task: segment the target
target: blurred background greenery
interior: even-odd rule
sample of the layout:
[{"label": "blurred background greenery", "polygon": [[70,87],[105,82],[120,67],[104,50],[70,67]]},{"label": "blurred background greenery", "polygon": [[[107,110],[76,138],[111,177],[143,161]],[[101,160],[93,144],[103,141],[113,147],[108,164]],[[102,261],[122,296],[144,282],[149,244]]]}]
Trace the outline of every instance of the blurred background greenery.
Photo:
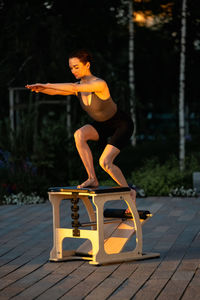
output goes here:
[{"label": "blurred background greenery", "polygon": [[[47,189],[51,186],[59,186],[76,185],[85,179],[86,174],[75,148],[73,133],[77,128],[87,122],[88,118],[81,109],[75,96],[68,97],[41,95],[35,95],[23,88],[27,83],[44,82],[74,82],[68,66],[68,54],[75,48],[88,48],[93,54],[95,60],[93,73],[107,81],[113,98],[121,108],[129,112],[130,106],[129,73],[128,74],[129,56],[128,0],[111,0],[93,1],[89,0],[59,1],[29,1],[21,0],[16,2],[3,0],[0,4],[0,99],[1,103],[0,118],[0,204],[4,195],[22,192],[28,194],[35,192],[42,197],[47,198]],[[137,143],[134,147],[130,144],[116,160],[129,181],[144,189],[147,195],[161,196],[168,195],[171,189],[183,186],[187,188],[192,187],[192,172],[200,170],[199,135],[200,124],[199,77],[200,45],[200,9],[197,0],[187,2],[187,26],[185,83],[186,161],[185,170],[180,172],[178,157],[179,145],[178,112],[181,24],[181,13],[182,1],[133,0],[135,94],[137,129]],[[101,184],[116,185],[97,164],[101,149],[98,144],[91,142],[97,174]]]}]

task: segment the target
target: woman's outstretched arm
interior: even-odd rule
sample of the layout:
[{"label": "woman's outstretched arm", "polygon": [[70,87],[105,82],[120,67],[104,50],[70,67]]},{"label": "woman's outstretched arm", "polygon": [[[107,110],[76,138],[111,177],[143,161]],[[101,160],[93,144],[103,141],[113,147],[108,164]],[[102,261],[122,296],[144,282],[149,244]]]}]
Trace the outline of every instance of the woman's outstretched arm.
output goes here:
[{"label": "woman's outstretched arm", "polygon": [[39,83],[28,85],[25,87],[35,92],[41,92],[46,94],[55,95],[75,95],[79,92],[94,92],[101,93],[105,92],[105,89],[108,89],[107,85],[105,81],[100,79],[98,79],[88,83],[49,83],[43,84]]},{"label": "woman's outstretched arm", "polygon": [[37,84],[26,85],[25,87],[37,93],[41,92],[42,93],[50,95],[70,95],[77,94],[71,90],[73,89],[68,89],[68,91],[66,90],[62,90],[62,89],[50,86],[50,85],[53,85],[48,83],[47,84],[35,83]]}]

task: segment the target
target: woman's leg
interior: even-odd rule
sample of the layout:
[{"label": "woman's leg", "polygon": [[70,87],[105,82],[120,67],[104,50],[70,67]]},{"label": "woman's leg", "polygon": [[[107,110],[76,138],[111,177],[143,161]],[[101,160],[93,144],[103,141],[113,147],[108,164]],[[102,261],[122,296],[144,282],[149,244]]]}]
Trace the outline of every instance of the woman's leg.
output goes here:
[{"label": "woman's leg", "polygon": [[[114,160],[120,152],[120,150],[114,146],[109,144],[105,147],[105,148],[99,160],[99,163],[102,168],[108,173],[117,184],[121,186],[126,187],[128,186],[128,184],[122,172],[119,167],[116,166],[113,162]],[[131,189],[130,194],[131,192],[131,196],[135,204],[136,204],[136,194],[135,190]]]},{"label": "woman's leg", "polygon": [[84,182],[78,186],[78,188],[93,187],[98,187],[98,181],[95,172],[93,162],[93,158],[92,153],[89,147],[87,142],[88,140],[92,140],[96,141],[99,139],[99,135],[95,128],[91,125],[90,126],[89,124],[82,127],[75,132],[74,136],[77,149],[88,175],[88,179]]}]

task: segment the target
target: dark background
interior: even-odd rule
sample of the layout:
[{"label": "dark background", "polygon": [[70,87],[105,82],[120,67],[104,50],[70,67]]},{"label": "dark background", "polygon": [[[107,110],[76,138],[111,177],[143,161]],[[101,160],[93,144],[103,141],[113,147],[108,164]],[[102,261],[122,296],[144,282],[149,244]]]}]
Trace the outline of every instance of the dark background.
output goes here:
[{"label": "dark background", "polygon": [[[113,98],[124,110],[129,111],[130,103],[128,78],[129,52],[128,6],[126,1],[114,0],[93,1],[89,0],[59,1],[30,1],[20,0],[18,1],[0,1],[0,100],[1,104],[0,115],[0,138],[1,160],[5,167],[5,153],[10,153],[6,172],[3,168],[4,175],[0,176],[2,183],[7,185],[17,183],[18,189],[24,189],[24,183],[28,179],[16,179],[17,174],[22,168],[22,164],[27,164],[28,172],[37,173],[38,183],[33,185],[50,184],[66,184],[83,179],[86,175],[75,149],[73,138],[73,131],[86,122],[87,117],[80,107],[76,97],[70,97],[70,134],[67,128],[66,101],[65,97],[41,95],[37,97],[24,89],[14,93],[15,105],[15,122],[14,131],[10,128],[9,111],[9,88],[24,87],[27,83],[44,82],[74,82],[68,67],[68,55],[73,49],[82,48],[87,48],[93,53],[94,61],[93,73],[107,81]],[[134,56],[135,92],[137,127],[137,144],[134,148],[130,145],[117,161],[126,171],[129,177],[135,169],[143,165],[146,158],[157,157],[162,165],[172,154],[178,157],[178,145],[179,141],[178,120],[180,46],[181,22],[181,13],[182,1],[134,0]],[[200,124],[199,83],[200,37],[200,17],[199,0],[187,1],[186,72],[185,90],[186,150],[187,154],[199,151],[198,141]],[[100,153],[99,147],[93,145],[96,160]],[[100,178],[105,179],[105,174],[97,166],[97,171]],[[144,14],[144,22],[138,22],[136,17]],[[8,168],[13,168],[13,176],[8,172]],[[149,18],[153,22],[150,27],[147,22]],[[63,103],[52,103],[57,100]]]}]

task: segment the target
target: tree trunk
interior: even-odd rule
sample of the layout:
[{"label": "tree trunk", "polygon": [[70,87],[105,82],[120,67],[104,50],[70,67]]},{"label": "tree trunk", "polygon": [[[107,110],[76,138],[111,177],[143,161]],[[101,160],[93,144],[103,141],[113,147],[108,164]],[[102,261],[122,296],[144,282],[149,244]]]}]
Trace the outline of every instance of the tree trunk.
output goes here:
[{"label": "tree trunk", "polygon": [[136,108],[135,101],[135,83],[134,64],[134,31],[133,12],[133,0],[129,0],[129,79],[130,99],[130,111],[132,119],[134,123],[134,131],[131,140],[132,145],[135,146],[136,144],[136,119],[135,106]]},{"label": "tree trunk", "polygon": [[186,50],[186,18],[187,4],[187,0],[183,0],[182,3],[182,14],[181,39],[181,43],[180,64],[180,68],[179,89],[179,162],[180,170],[183,171],[185,167],[185,110],[184,106],[185,88],[185,70]]}]

